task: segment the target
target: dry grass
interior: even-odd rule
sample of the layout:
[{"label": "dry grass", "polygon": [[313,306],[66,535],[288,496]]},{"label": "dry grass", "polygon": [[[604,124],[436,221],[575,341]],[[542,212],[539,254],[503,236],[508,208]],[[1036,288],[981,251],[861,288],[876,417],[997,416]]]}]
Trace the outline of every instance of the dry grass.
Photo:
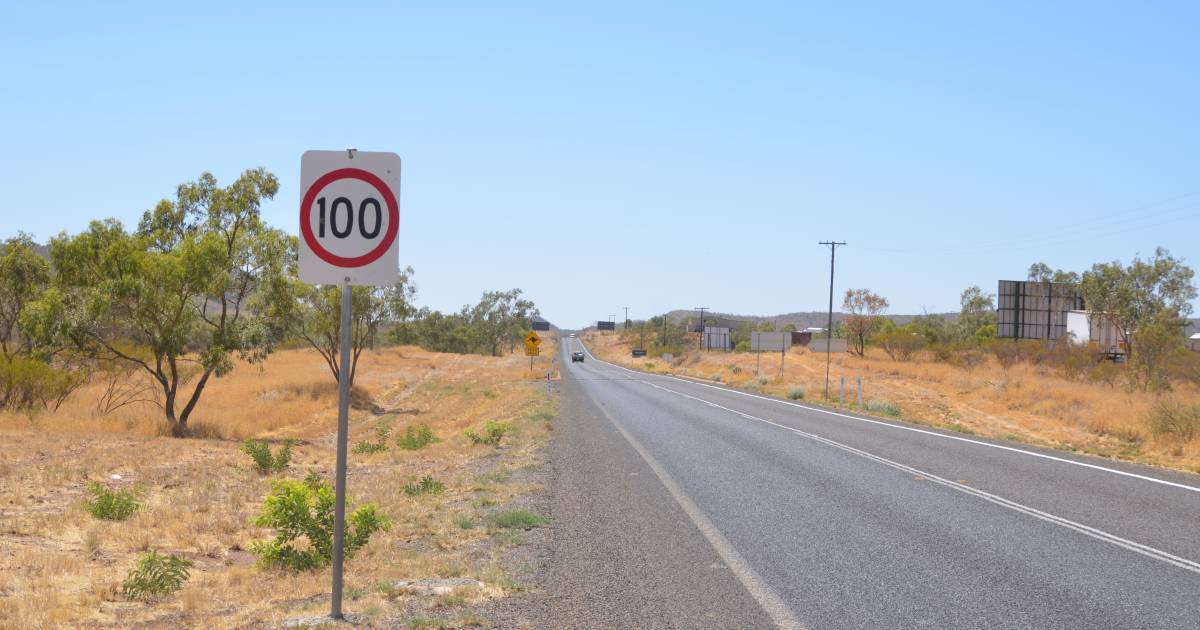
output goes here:
[{"label": "dry grass", "polygon": [[[864,379],[864,401],[881,400],[899,406],[904,420],[986,436],[1200,472],[1200,438],[1183,443],[1170,437],[1153,437],[1147,421],[1158,398],[1155,394],[1127,390],[1120,385],[1067,380],[1042,366],[1020,363],[1005,372],[992,357],[970,371],[960,367],[927,361],[895,362],[879,350],[869,348],[865,359],[845,353],[832,355],[830,400],[822,400],[825,382],[825,353],[796,347],[787,354],[783,375],[779,374],[780,354],[761,354],[762,383],[756,374],[756,357],[753,353],[691,352],[669,365],[660,359],[633,358],[618,336],[592,334],[586,337],[590,349],[605,359],[633,368],[713,380],[782,397],[800,385],[811,402],[838,406],[839,379],[845,377],[846,407],[857,406],[856,378]],[[1200,403],[1200,389],[1186,384],[1177,386],[1171,397],[1192,404]]]},{"label": "dry grass", "polygon": [[[295,574],[259,569],[245,550],[249,542],[271,534],[252,525],[270,481],[256,474],[239,444],[244,437],[300,440],[285,478],[303,478],[310,470],[329,476],[333,468],[336,389],[316,354],[299,350],[276,353],[262,367],[241,365],[231,376],[212,382],[194,419],[212,439],[166,437],[160,410],[149,404],[127,406],[105,417],[93,412],[99,387],[85,388],[55,412],[34,416],[0,415],[0,628],[171,626],[276,627],[283,618],[324,613],[328,605],[328,571]],[[488,585],[474,597],[502,597],[509,586],[500,545],[481,527],[465,529],[456,522],[481,522],[490,510],[540,488],[509,480],[506,471],[537,465],[550,426],[540,414],[555,405],[543,385],[548,358],[537,359],[543,380],[532,378],[525,356],[487,357],[436,354],[406,347],[364,354],[359,383],[379,407],[352,411],[350,443],[372,438],[382,422],[393,427],[393,436],[409,423],[428,424],[441,441],[417,451],[403,451],[391,443],[387,451],[370,455],[350,455],[349,494],[356,503],[373,501],[393,520],[392,530],[378,535],[347,565],[348,608],[387,622],[422,596],[390,592],[391,580],[470,576]],[[195,563],[190,581],[178,594],[151,605],[123,601],[117,587],[142,550],[185,555]],[[89,479],[138,491],[145,506],[126,522],[94,520],[82,506]],[[490,420],[508,421],[518,429],[499,448],[472,446],[462,432]],[[401,489],[406,482],[427,474],[447,485],[440,495],[409,497]]]}]

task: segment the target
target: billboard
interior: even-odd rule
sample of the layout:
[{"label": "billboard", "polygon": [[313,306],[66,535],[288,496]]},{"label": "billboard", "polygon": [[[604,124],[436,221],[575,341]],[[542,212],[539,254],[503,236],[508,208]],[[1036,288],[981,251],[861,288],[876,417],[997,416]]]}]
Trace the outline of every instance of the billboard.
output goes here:
[{"label": "billboard", "polygon": [[1077,284],[1044,282],[1000,280],[998,294],[998,336],[1004,338],[1055,340],[1067,334],[1067,312],[1074,310],[1083,310],[1084,306],[1082,297]]},{"label": "billboard", "polygon": [[597,330],[602,331],[606,330],[613,331],[615,330],[615,323],[611,321],[597,321]]},{"label": "billboard", "polygon": [[550,331],[550,323],[543,319],[533,319],[531,322],[531,330],[538,331]]},{"label": "billboard", "polygon": [[783,351],[790,348],[792,341],[792,334],[789,332],[751,332],[751,351]]},{"label": "billboard", "polygon": [[730,328],[724,327],[705,326],[702,338],[702,347],[705,349],[714,349],[727,350],[731,349],[730,340]]}]

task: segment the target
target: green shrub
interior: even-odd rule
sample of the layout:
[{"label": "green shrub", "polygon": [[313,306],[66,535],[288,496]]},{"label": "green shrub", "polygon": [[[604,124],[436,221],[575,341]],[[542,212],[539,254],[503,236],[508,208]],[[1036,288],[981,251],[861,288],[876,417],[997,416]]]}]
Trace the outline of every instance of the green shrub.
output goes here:
[{"label": "green shrub", "polygon": [[387,451],[387,441],[390,436],[390,427],[386,425],[382,425],[376,428],[376,442],[362,441],[358,442],[353,448],[353,452],[357,454],[372,454]]},{"label": "green shrub", "polygon": [[792,400],[801,400],[805,398],[806,393],[803,387],[795,387],[788,392],[787,397]]},{"label": "green shrub", "polygon": [[475,528],[475,523],[473,519],[469,517],[463,516],[458,516],[460,517],[455,517],[453,521],[455,525],[461,529],[467,530]]},{"label": "green shrub", "polygon": [[439,494],[444,491],[445,486],[442,482],[436,481],[430,476],[426,475],[419,482],[404,484],[403,491],[410,496],[415,496],[427,494]]},{"label": "green shrub", "polygon": [[124,521],[140,508],[135,493],[127,490],[112,490],[103,485],[96,482],[89,482],[86,488],[94,497],[86,503],[87,510],[96,518],[104,520]]},{"label": "green shrub", "polygon": [[[325,566],[331,561],[334,519],[335,496],[332,486],[313,474],[304,481],[280,480],[272,481],[272,492],[265,500],[262,511],[255,521],[256,526],[273,528],[278,532],[273,540],[252,542],[249,549],[264,566],[302,570],[307,570]],[[344,546],[346,557],[350,557],[360,548],[366,544],[373,533],[387,529],[389,523],[374,504],[367,504],[352,511],[347,520]],[[294,543],[302,537],[308,544],[299,547]]]},{"label": "green shrub", "polygon": [[498,529],[529,529],[543,526],[548,522],[544,517],[528,511],[521,510],[503,512],[492,515],[488,518],[489,524]]},{"label": "green shrub", "polygon": [[888,416],[897,417],[901,416],[901,411],[899,407],[887,401],[879,399],[874,399],[866,402],[866,410],[869,412]]},{"label": "green shrub", "polygon": [[482,435],[478,434],[473,431],[469,430],[465,432],[465,436],[474,444],[484,444],[498,446],[502,440],[503,436],[511,431],[512,427],[509,423],[494,421],[487,421],[484,426]]},{"label": "green shrub", "polygon": [[285,470],[289,466],[292,448],[295,444],[295,440],[286,440],[277,453],[273,455],[268,444],[265,440],[259,440],[247,439],[242,446],[242,451],[252,458],[255,469],[259,474],[264,475]]},{"label": "green shrub", "polygon": [[415,426],[411,425],[406,428],[404,435],[398,437],[396,441],[398,447],[404,450],[418,450],[430,444],[435,443],[440,441],[426,424],[422,424]]},{"label": "green shrub", "polygon": [[1174,401],[1164,400],[1155,405],[1148,420],[1149,427],[1152,434],[1158,437],[1173,437],[1182,442],[1186,442],[1200,436],[1200,405],[1185,405]]},{"label": "green shrub", "polygon": [[7,408],[17,410],[29,410],[39,407],[46,409],[57,409],[66,398],[87,380],[88,374],[81,370],[60,369],[38,359],[17,356],[7,357],[0,355],[0,408]]},{"label": "green shrub", "polygon": [[173,555],[160,555],[152,550],[140,556],[137,566],[130,571],[121,585],[121,594],[128,599],[146,601],[162,595],[169,594],[179,590],[189,578],[189,569],[192,565],[192,561]]}]

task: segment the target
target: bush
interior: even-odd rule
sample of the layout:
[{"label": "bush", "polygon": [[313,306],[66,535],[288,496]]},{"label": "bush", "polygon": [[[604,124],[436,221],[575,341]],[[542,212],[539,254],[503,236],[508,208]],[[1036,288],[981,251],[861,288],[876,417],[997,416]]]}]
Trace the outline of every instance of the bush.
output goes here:
[{"label": "bush", "polygon": [[398,447],[404,450],[418,450],[430,444],[435,443],[440,441],[432,432],[429,426],[425,424],[414,426],[411,425],[406,428],[404,435],[398,437],[396,441]]},{"label": "bush", "polygon": [[484,444],[498,446],[504,435],[512,430],[512,426],[505,422],[489,421],[485,423],[482,435],[478,434],[473,431],[469,430],[465,432],[465,436],[474,444]]},{"label": "bush", "polygon": [[253,459],[255,469],[259,474],[264,475],[285,470],[289,466],[292,448],[295,443],[295,440],[286,440],[277,453],[273,455],[268,444],[265,440],[246,439],[241,450]]},{"label": "bush", "polygon": [[548,522],[544,517],[528,511],[521,510],[504,512],[492,515],[488,519],[489,523],[494,527],[500,529],[530,529],[544,525]]},{"label": "bush", "polygon": [[792,400],[801,400],[805,398],[806,393],[803,387],[795,387],[788,392],[787,397]]},{"label": "bush", "polygon": [[192,565],[191,561],[174,555],[166,556],[150,551],[141,556],[136,567],[130,571],[121,586],[121,594],[128,599],[146,601],[161,595],[169,594],[179,590],[189,578],[189,569]]},{"label": "bush", "polygon": [[869,412],[893,417],[897,417],[901,416],[901,411],[899,407],[887,401],[879,399],[874,399],[867,402],[866,409]]},{"label": "bush", "polygon": [[0,407],[18,410],[29,410],[38,407],[46,409],[57,409],[66,398],[87,380],[88,374],[81,370],[60,369],[40,360],[19,356],[5,357],[0,355]]},{"label": "bush", "polygon": [[88,482],[87,489],[94,497],[86,503],[87,510],[96,518],[104,520],[124,521],[140,508],[135,493],[125,490],[112,490],[96,482]]},{"label": "bush", "polygon": [[1200,405],[1184,405],[1173,401],[1165,400],[1159,402],[1152,411],[1148,422],[1151,433],[1159,437],[1172,437],[1182,442],[1186,442],[1200,436]]},{"label": "bush", "polygon": [[445,485],[441,482],[435,481],[431,476],[425,475],[419,482],[409,483],[403,486],[403,491],[410,496],[417,496],[427,494],[439,494],[444,491]]},{"label": "bush", "polygon": [[383,425],[376,428],[376,442],[362,441],[358,442],[353,448],[353,452],[357,454],[372,454],[387,451],[387,441],[390,436],[390,427]]},{"label": "bush", "polygon": [[893,361],[910,361],[914,354],[926,346],[927,340],[925,336],[916,331],[914,327],[907,325],[881,333],[875,339]]},{"label": "bush", "polygon": [[[275,528],[278,534],[272,541],[255,541],[250,546],[250,552],[258,556],[260,563],[266,566],[299,570],[308,570],[325,566],[331,561],[334,519],[335,495],[332,486],[315,475],[311,475],[302,482],[290,480],[277,480],[272,483],[272,492],[265,500],[262,511],[255,521],[256,526]],[[349,515],[345,530],[344,549],[347,559],[367,543],[374,532],[388,529],[388,522],[374,504],[367,504],[356,509]],[[298,547],[294,544],[300,538],[306,539],[307,545]]]}]

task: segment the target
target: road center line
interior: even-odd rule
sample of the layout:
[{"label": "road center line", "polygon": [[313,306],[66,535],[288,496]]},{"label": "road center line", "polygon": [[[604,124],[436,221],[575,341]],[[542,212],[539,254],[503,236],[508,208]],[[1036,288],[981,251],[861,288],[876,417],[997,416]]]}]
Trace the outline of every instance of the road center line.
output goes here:
[{"label": "road center line", "polygon": [[1174,482],[1139,474],[1051,455],[959,436],[949,435],[919,428],[860,417],[820,408],[722,387],[674,376],[642,372],[595,358],[581,341],[584,351],[597,362],[632,373],[641,377],[650,376],[678,381],[684,383],[798,408],[850,420],[867,423],[892,429],[914,432],[938,438],[952,440],[1011,452],[1119,475],[1199,493],[1200,487]]},{"label": "road center line", "polygon": [[710,401],[659,385],[646,380],[635,380],[657,389],[717,408],[741,417],[773,426],[814,441],[833,447],[939,484],[957,491],[980,498],[992,503],[1039,519],[1189,571],[1200,574],[1200,563],[1168,553],[1053,514],[1039,510],[973,487],[943,478],[910,466],[846,445],[839,442],[717,404]]}]

